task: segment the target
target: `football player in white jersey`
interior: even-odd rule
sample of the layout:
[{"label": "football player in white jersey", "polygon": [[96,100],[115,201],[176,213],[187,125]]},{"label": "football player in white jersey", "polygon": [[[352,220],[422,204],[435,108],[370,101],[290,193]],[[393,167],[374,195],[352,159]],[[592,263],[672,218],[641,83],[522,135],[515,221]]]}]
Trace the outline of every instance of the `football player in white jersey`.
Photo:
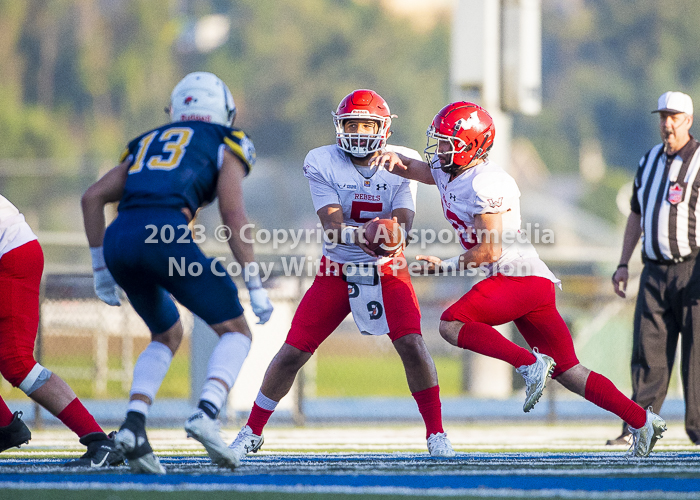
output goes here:
[{"label": "football player in white jersey", "polygon": [[[87,447],[87,451],[82,457],[68,461],[64,465],[74,467],[106,467],[123,462],[123,456],[116,448],[113,437],[106,434],[65,381],[35,360],[34,351],[40,316],[40,285],[44,264],[43,252],[36,236],[18,209],[4,197],[0,195],[0,372],[3,377],[53,414],[79,437],[80,442]],[[31,433],[21,418],[22,412],[12,412],[0,397],[0,452],[25,443],[31,439]]]},{"label": "football player in white jersey", "polygon": [[[370,164],[384,167],[402,176],[438,186],[445,217],[459,233],[464,253],[446,260],[433,256],[416,256],[425,263],[427,273],[481,268],[487,275],[441,315],[440,334],[452,345],[502,360],[513,365],[526,381],[526,399],[523,410],[527,413],[539,400],[549,374],[568,389],[627,421],[635,437],[632,451],[635,456],[647,456],[666,428],[664,420],[650,410],[646,411],[621,393],[609,379],[582,366],[577,359],[570,332],[557,310],[555,302],[555,285],[561,284],[539,257],[535,249],[520,233],[519,191],[513,178],[487,158],[495,137],[495,128],[491,116],[480,106],[467,102],[455,102],[443,108],[434,118],[427,132],[426,162],[388,152],[373,159]],[[504,337],[493,326],[510,322],[514,323],[533,351],[528,351]]]},{"label": "football player in white jersey", "polygon": [[[409,231],[415,214],[416,183],[368,163],[385,148],[398,151],[407,157],[421,158],[417,152],[406,148],[387,146],[392,117],[386,101],[374,91],[359,89],[346,96],[333,114],[336,131],[336,143],[309,151],[304,163],[304,174],[309,180],[313,203],[327,236],[320,268],[312,285],[303,298],[295,314],[286,341],[269,366],[247,423],[231,446],[241,458],[247,453],[257,451],[263,443],[262,431],[281,398],[287,394],[299,369],[307,362],[318,347],[351,311],[360,332],[370,335],[388,335],[402,360],[410,389],[425,423],[428,449],[433,457],[454,457],[454,451],[443,429],[438,381],[434,364],[421,335],[419,306],[405,264],[402,246],[390,256],[380,258],[368,248],[362,229],[376,218],[394,218]],[[402,258],[405,265],[394,265]]]}]

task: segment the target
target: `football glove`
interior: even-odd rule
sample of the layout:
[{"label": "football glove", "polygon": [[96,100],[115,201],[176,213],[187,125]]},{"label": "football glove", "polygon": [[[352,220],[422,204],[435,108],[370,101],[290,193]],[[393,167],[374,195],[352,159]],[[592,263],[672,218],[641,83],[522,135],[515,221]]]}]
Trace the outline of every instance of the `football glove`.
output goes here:
[{"label": "football glove", "polygon": [[274,308],[269,299],[267,291],[263,288],[255,288],[253,289],[249,289],[250,302],[254,313],[258,318],[259,320],[257,324],[265,324],[270,318]]},{"label": "football glove", "polygon": [[121,305],[121,290],[114,280],[107,268],[98,269],[93,271],[94,283],[95,292],[99,299],[111,306],[117,306]]},{"label": "football glove", "polygon": [[106,266],[103,254],[103,247],[91,247],[90,249],[92,260],[94,287],[95,292],[99,299],[111,306],[121,306],[121,297],[122,291],[116,283]]}]

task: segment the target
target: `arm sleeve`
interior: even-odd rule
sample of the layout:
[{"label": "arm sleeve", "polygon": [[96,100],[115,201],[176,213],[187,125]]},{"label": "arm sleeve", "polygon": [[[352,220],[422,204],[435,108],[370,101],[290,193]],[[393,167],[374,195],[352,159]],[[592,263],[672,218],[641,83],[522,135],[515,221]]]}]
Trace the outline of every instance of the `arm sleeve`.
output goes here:
[{"label": "arm sleeve", "polygon": [[638,191],[639,187],[637,184],[636,178],[633,187],[633,191],[630,203],[630,207],[631,211],[637,214],[641,214],[641,206],[638,199]]},{"label": "arm sleeve", "polygon": [[477,209],[475,214],[486,214],[505,213],[513,208],[512,203],[520,198],[520,192],[513,178],[504,172],[486,172],[478,175],[473,181],[473,185],[476,195],[475,205]]},{"label": "arm sleeve", "polygon": [[641,183],[641,177],[644,165],[645,165],[649,155],[649,153],[640,159],[638,170],[634,180],[633,187],[632,198],[631,196],[630,207],[631,211],[637,214],[641,214],[641,206],[639,202],[638,193]]},{"label": "arm sleeve", "polygon": [[333,204],[340,204],[340,200],[336,191],[332,185],[327,181],[309,161],[308,155],[303,168],[305,177],[309,180],[309,184],[315,211],[325,206]]}]

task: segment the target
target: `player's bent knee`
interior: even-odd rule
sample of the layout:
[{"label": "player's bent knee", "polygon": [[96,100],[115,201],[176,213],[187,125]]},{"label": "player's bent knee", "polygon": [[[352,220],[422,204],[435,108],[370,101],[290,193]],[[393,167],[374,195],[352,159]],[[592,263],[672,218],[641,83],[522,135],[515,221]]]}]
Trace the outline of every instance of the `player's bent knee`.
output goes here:
[{"label": "player's bent knee", "polygon": [[285,343],[275,357],[273,363],[283,369],[297,371],[309,360],[312,355],[312,353],[307,352]]},{"label": "player's bent knee", "polygon": [[208,325],[220,336],[226,334],[224,333],[235,332],[240,333],[252,340],[252,334],[243,314],[237,317],[217,324]]},{"label": "player's bent knee", "polygon": [[449,343],[456,346],[458,345],[459,333],[463,324],[463,323],[456,321],[449,321],[441,320],[439,327],[439,332],[442,337]]},{"label": "player's bent knee", "polygon": [[19,387],[22,383],[36,366],[39,366],[35,360],[32,354],[20,355],[16,353],[13,357],[7,356],[0,356],[0,374],[14,387]]},{"label": "player's bent knee", "polygon": [[52,372],[38,363],[37,362],[30,371],[19,384],[18,387],[28,396],[41,387],[47,382],[51,376]]}]

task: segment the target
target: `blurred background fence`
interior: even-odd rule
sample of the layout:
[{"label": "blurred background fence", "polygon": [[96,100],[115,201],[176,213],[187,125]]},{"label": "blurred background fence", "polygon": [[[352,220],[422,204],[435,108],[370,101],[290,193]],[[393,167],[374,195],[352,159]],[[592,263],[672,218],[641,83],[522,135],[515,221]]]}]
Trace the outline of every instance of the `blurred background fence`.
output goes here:
[{"label": "blurred background fence", "polygon": [[[61,192],[48,192],[24,214],[35,229],[46,256],[37,357],[48,367],[67,380],[79,396],[106,409],[104,418],[120,419],[130,385],[134,361],[151,339],[146,327],[127,302],[121,307],[109,307],[94,296],[87,244],[81,226],[79,202],[82,190],[96,178],[92,175],[43,168],[49,163],[26,161],[22,167],[0,162],[0,178],[6,186],[20,186],[27,181],[42,186],[61,185]],[[564,230],[554,234],[563,235],[552,244],[539,245],[541,255],[563,282],[563,290],[558,293],[559,308],[572,330],[580,359],[587,366],[608,376],[625,392],[630,392],[629,365],[633,300],[621,300],[612,294],[609,280],[619,249],[599,244],[569,245]],[[361,400],[380,406],[398,398],[410,398],[403,367],[388,338],[362,336],[349,316],[311,359],[279,413],[297,424],[318,417],[324,404],[346,405],[347,410],[326,410],[336,418],[351,418]],[[470,354],[446,344],[437,331],[441,312],[473,285],[477,277],[413,277],[413,282],[421,306],[423,335],[436,363],[443,398],[497,401],[522,398],[522,378],[505,363]],[[259,260],[273,266],[272,278],[266,282],[276,307],[272,322],[260,328],[250,316],[255,345],[229,401],[229,418],[242,419],[251,406],[268,362],[283,342],[297,304],[312,281],[313,262],[320,256],[320,245],[313,242],[292,247],[255,244]],[[165,423],[179,422],[198,394],[208,353],[217,338],[181,307],[186,336],[156,399],[167,408],[159,421]],[[283,227],[285,219],[292,230],[295,212],[303,227],[314,229],[301,214],[313,213],[307,195],[289,196],[289,192],[306,192],[304,176],[289,176],[282,182],[271,182],[269,176],[250,177],[245,192],[258,229]],[[415,229],[444,229],[439,201],[432,190],[420,188]],[[409,260],[418,253],[448,257],[460,252],[456,244],[421,243],[407,247]],[[227,246],[209,237],[202,246],[207,254],[231,259]],[[208,207],[197,219],[209,232],[220,222],[216,207]],[[3,380],[0,395],[14,402],[26,402],[26,397]],[[282,262],[297,259],[305,264],[301,276],[285,275]],[[269,213],[259,195],[261,188],[283,208]],[[524,346],[521,336],[510,326],[501,331]],[[669,398],[680,397],[678,379],[674,376]],[[556,396],[565,402],[573,397],[561,389]],[[242,299],[250,315],[245,287],[240,285]],[[404,418],[411,420],[418,416],[409,406]],[[271,163],[263,168],[273,172],[283,167]],[[524,200],[536,198],[537,192],[525,192]],[[549,418],[556,407],[547,403]],[[56,225],[63,230],[42,230]],[[524,211],[532,213],[524,201]]]}]

